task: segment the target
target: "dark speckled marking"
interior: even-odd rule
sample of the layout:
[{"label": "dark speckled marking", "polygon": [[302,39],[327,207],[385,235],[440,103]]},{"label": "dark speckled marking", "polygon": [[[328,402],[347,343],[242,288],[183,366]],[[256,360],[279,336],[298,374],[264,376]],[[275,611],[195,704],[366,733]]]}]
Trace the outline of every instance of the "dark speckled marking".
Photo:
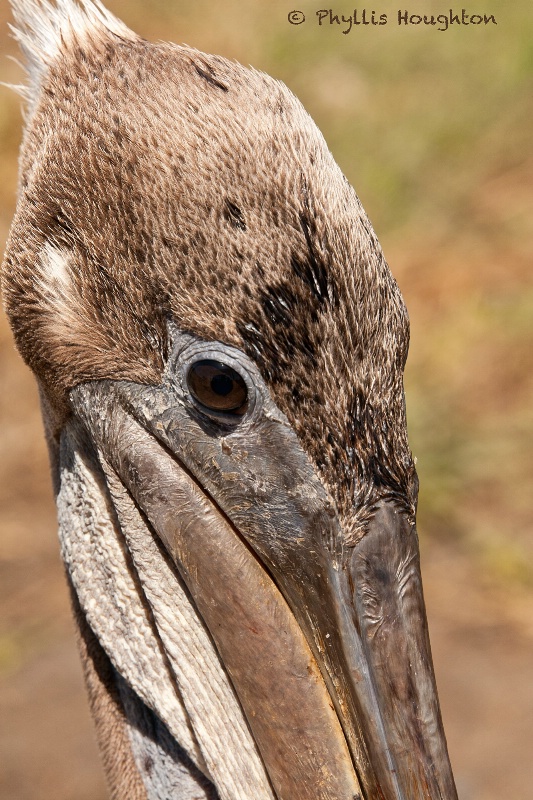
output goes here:
[{"label": "dark speckled marking", "polygon": [[336,288],[328,274],[329,270],[323,259],[319,256],[313,243],[313,237],[315,233],[313,220],[306,214],[300,213],[300,223],[307,245],[307,258],[303,259],[295,253],[291,254],[291,267],[300,279],[307,284],[315,298],[322,304],[329,301],[335,307],[338,303],[338,294]]},{"label": "dark speckled marking", "polygon": [[72,224],[68,217],[63,213],[59,207],[56,207],[44,221],[43,229],[47,239],[51,239],[58,245],[67,244],[72,245],[74,238],[74,229]]},{"label": "dark speckled marking", "polygon": [[[261,311],[253,321],[238,325],[239,331],[244,343],[244,347],[249,356],[255,360],[265,377],[274,384],[285,383],[290,377],[295,360],[304,365],[303,376],[308,377],[317,367],[316,349],[309,332],[305,326],[295,327],[294,320],[302,301],[301,297],[296,293],[290,283],[281,281],[261,289],[258,297]],[[293,393],[300,394],[298,388],[294,386]]]},{"label": "dark speckled marking", "polygon": [[220,89],[225,92],[229,91],[228,87],[211,74],[204,70],[195,63],[194,67],[198,75],[203,78],[206,82],[215,87]]},{"label": "dark speckled marking", "polygon": [[290,326],[293,318],[293,314],[298,304],[298,300],[294,293],[288,286],[280,284],[276,286],[268,286],[266,289],[261,291],[261,304],[268,319],[273,327],[284,326]]},{"label": "dark speckled marking", "polygon": [[247,226],[243,214],[240,208],[230,200],[226,199],[224,211],[224,218],[235,228],[246,232]]}]

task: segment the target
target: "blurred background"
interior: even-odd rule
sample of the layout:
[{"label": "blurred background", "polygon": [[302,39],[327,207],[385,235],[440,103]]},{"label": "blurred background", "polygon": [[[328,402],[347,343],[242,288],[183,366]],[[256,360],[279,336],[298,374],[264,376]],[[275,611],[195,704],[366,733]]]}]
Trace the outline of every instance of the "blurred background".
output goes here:
[{"label": "blurred background", "polygon": [[[389,16],[387,26],[357,26],[317,23],[320,3],[307,0],[235,2],[108,0],[107,6],[144,37],[182,42],[253,65],[281,79],[299,96],[324,133],[333,154],[361,197],[408,304],[412,327],[406,386],[410,439],[421,479],[419,526],[428,614],[444,720],[461,800],[527,800],[533,785],[533,316],[533,5],[530,0],[468,0],[467,14],[494,14],[498,25],[452,26],[446,32],[425,24],[397,27],[398,3],[382,0],[374,9]],[[15,351],[5,317],[0,321],[0,797],[8,800],[102,800],[107,797],[85,700],[56,538],[55,514],[36,394],[31,375]],[[21,100],[13,92],[0,88],[0,238],[5,241],[15,203],[17,154],[21,133]],[[9,3],[0,4],[0,76],[7,83],[20,83],[21,69],[4,57],[17,51],[8,35]],[[450,3],[412,0],[408,13],[448,13]],[[287,14],[296,8],[306,15],[306,23],[290,25]],[[354,7],[341,0],[331,10],[349,17]]]}]

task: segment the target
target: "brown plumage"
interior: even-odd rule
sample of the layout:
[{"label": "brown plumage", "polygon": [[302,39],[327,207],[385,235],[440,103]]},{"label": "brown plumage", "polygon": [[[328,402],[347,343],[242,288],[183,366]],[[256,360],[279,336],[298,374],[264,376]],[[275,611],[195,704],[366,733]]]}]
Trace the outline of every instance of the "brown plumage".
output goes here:
[{"label": "brown plumage", "polygon": [[[151,44],[139,38],[122,39],[100,26],[70,37],[44,77],[40,99],[27,128],[21,165],[21,198],[9,241],[4,270],[6,306],[20,351],[39,378],[52,406],[65,408],[65,391],[81,381],[108,378],[157,383],[166,357],[166,320],[171,317],[183,329],[242,348],[256,361],[273,394],[345,512],[350,513],[354,542],[369,508],[380,495],[393,495],[412,510],[416,495],[414,471],[406,440],[402,377],[408,342],[408,318],[401,297],[361,203],[333,160],[320,133],[297,99],[280,82],[227,60],[169,44]],[[68,283],[57,292],[52,281],[38,278],[46,242],[59,249],[68,258]]]},{"label": "brown plumage", "polygon": [[[20,196],[3,267],[4,299],[18,347],[39,381],[52,456],[62,552],[70,578],[89,695],[112,793],[118,800],[189,796],[227,800],[389,800],[457,800],[435,690],[420,578],[415,520],[417,478],[407,440],[402,377],[408,347],[409,317],[364,210],[311,119],[286,86],[261,73],[184,46],[148,43],[117,22],[96,0],[14,1],[31,78],[28,116],[21,156]],[[223,404],[236,385],[244,397],[235,407]],[[221,383],[201,382],[201,369],[215,370]]]}]

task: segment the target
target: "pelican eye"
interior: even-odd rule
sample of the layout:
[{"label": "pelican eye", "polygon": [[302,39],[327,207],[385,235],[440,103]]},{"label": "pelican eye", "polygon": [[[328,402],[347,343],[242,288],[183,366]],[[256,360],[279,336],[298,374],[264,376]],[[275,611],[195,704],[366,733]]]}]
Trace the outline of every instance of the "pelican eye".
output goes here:
[{"label": "pelican eye", "polygon": [[248,405],[248,391],[245,381],[234,369],[218,361],[206,359],[197,361],[191,365],[187,373],[187,382],[190,393],[196,401],[207,409],[221,413],[241,416],[246,412]]}]

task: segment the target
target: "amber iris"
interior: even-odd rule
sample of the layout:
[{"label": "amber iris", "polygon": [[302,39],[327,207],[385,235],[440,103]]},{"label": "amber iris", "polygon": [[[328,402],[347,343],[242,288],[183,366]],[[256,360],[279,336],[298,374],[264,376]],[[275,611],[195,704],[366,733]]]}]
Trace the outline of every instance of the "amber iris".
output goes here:
[{"label": "amber iris", "polygon": [[187,374],[187,380],[189,391],[196,401],[206,408],[214,411],[228,414],[243,415],[247,408],[248,390],[242,377],[232,368],[218,361],[205,359],[198,361],[191,365]]}]

